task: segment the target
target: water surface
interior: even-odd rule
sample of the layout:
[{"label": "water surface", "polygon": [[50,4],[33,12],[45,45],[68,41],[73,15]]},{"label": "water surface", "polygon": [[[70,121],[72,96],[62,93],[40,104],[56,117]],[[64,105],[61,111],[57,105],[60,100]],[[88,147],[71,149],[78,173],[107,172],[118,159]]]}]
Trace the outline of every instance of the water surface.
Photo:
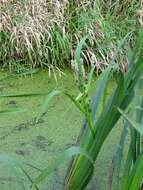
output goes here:
[{"label": "water surface", "polygon": [[[82,116],[70,101],[65,96],[61,95],[56,97],[55,97],[48,107],[47,111],[38,124],[34,125],[33,121],[37,114],[39,109],[45,98],[44,96],[16,98],[1,98],[0,103],[1,109],[19,108],[18,107],[22,108],[23,112],[10,114],[0,114],[0,153],[16,157],[20,160],[28,162],[38,167],[43,169],[49,165],[57,153],[62,151],[75,144],[82,124]],[[58,82],[57,84],[53,77],[49,77],[47,71],[41,71],[38,73],[30,76],[15,78],[11,78],[0,81],[0,86],[1,94],[11,94],[41,92],[48,92],[54,89],[66,90],[70,93],[76,95],[78,92],[71,73],[66,69],[65,76],[58,78]],[[93,190],[95,189],[102,190],[106,189],[107,185],[108,172],[111,164],[111,160],[117,144],[121,129],[119,125],[116,126],[106,141],[95,165],[95,174],[91,182],[87,188],[89,190]],[[62,164],[44,183],[40,185],[40,190],[62,190],[64,186],[62,186],[68,163],[68,161]],[[6,164],[1,164],[0,175],[0,189],[5,190],[20,190],[19,185],[20,181],[17,181],[13,168],[9,168]],[[16,175],[20,176],[26,190],[30,189],[30,185],[26,177],[18,170]],[[38,171],[28,167],[24,167],[33,179],[38,173]],[[6,72],[1,72],[1,77],[5,76]],[[109,87],[108,91],[112,90],[112,83]]]}]

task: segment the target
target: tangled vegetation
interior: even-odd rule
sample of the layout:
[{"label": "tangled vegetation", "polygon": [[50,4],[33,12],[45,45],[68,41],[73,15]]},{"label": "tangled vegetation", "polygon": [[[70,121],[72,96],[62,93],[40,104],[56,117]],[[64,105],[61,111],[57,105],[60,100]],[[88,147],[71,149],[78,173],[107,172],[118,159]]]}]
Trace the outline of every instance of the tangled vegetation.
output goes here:
[{"label": "tangled vegetation", "polygon": [[[105,68],[109,63],[114,53],[117,42],[123,38],[127,33],[139,28],[142,23],[142,3],[137,0],[130,1],[130,0],[121,1],[115,0],[106,1],[108,0],[97,1],[73,0],[34,0],[1,0],[1,10],[0,21],[1,19],[0,28],[1,26],[0,39],[1,43],[0,50],[0,61],[2,66],[7,66],[11,69],[21,66],[36,67],[34,66],[47,67],[50,69],[57,68],[62,68],[65,66],[73,66],[74,53],[76,45],[83,36],[89,35],[89,39],[85,48],[82,53],[82,58],[85,64],[89,66],[96,65],[97,72]],[[116,60],[122,70],[126,70],[128,62],[124,49],[120,57]],[[132,47],[136,36],[137,35],[131,35],[131,36],[126,45]]]},{"label": "tangled vegetation", "polygon": [[[49,92],[14,94],[0,94],[0,98],[13,98],[41,96],[46,96],[43,104],[39,106],[39,111],[36,117],[32,121],[33,126],[38,125],[45,113],[52,98],[61,94],[69,99],[83,115],[83,124],[79,135],[74,145],[62,152],[44,169],[39,169],[31,163],[17,160],[9,156],[0,154],[0,161],[5,162],[19,169],[27,178],[31,185],[28,189],[40,189],[39,185],[65,160],[72,157],[71,161],[68,167],[62,187],[66,190],[81,190],[86,189],[96,169],[96,164],[97,158],[102,148],[103,144],[119,120],[122,122],[122,131],[117,148],[116,152],[113,157],[108,186],[104,189],[113,190],[143,190],[143,99],[142,95],[143,85],[143,30],[141,29],[143,24],[143,1],[133,0],[103,0],[99,1],[71,0],[14,0],[1,0],[1,6],[0,25],[1,29],[0,36],[0,58],[1,66],[12,70],[18,69],[18,76],[36,73],[35,67],[47,68],[51,71],[59,70],[69,66],[73,69],[79,94],[77,96],[70,94],[66,89],[62,91],[56,90]],[[101,74],[97,78],[93,96],[91,98],[91,89],[95,71]],[[115,85],[106,98],[106,92],[111,75]],[[10,110],[2,110],[0,113],[8,113],[19,112],[18,107]],[[36,170],[36,178],[29,174],[27,167],[30,167]],[[15,174],[21,189],[25,190],[25,184],[18,179],[22,177]],[[129,138],[130,143],[126,151],[124,150],[127,134]],[[22,68],[29,69],[24,72],[20,73]]]},{"label": "tangled vegetation", "polygon": [[[116,125],[119,119],[123,116],[123,128],[118,147],[113,159],[109,181],[108,187],[104,189],[115,190],[137,190],[142,189],[143,177],[143,137],[142,139],[143,131],[143,100],[142,95],[143,69],[143,32],[140,30],[134,49],[130,52],[128,72],[122,73],[117,73],[119,65],[115,61],[117,56],[120,52],[122,47],[124,46],[125,40],[130,37],[131,33],[127,34],[116,49],[116,53],[113,57],[111,63],[99,77],[95,88],[95,92],[90,101],[90,92],[91,84],[95,67],[92,68],[86,81],[84,78],[80,56],[81,56],[81,51],[87,37],[84,37],[79,43],[75,53],[75,59],[78,70],[77,76],[79,92],[78,96],[73,96],[65,91],[63,92],[82,113],[84,117],[84,122],[76,144],[63,152],[54,160],[52,162],[49,166],[42,170],[38,170],[38,176],[33,180],[25,169],[25,165],[35,168],[31,163],[23,163],[14,159],[14,160],[9,157],[1,155],[0,160],[6,162],[10,162],[20,168],[24,174],[25,174],[32,185],[33,189],[41,189],[37,186],[44,181],[63,161],[69,157],[73,157],[66,174],[65,181],[63,185],[63,189],[68,190],[84,190],[93,176],[94,168],[96,171],[96,161],[99,153],[105,140]],[[49,93],[37,93],[13,95],[0,95],[4,98],[11,97],[39,96],[46,95],[46,99],[41,106],[38,114],[33,124],[36,124],[44,114],[51,99],[55,96],[62,92],[58,91],[53,91]],[[110,93],[108,97],[105,97],[106,90],[111,73],[114,74],[114,79],[116,82],[116,86]],[[130,143],[128,149],[127,154],[124,153],[124,148],[126,141],[125,141],[127,134],[130,136]],[[102,105],[102,109],[98,109],[101,107]]]}]

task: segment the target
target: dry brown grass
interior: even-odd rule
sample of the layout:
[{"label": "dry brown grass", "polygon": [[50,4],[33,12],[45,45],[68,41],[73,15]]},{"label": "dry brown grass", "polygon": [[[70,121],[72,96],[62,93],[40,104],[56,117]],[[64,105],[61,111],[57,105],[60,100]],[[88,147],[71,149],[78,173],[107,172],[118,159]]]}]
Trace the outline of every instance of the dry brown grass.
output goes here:
[{"label": "dry brown grass", "polygon": [[11,1],[11,3],[5,3],[2,8],[1,25],[3,31],[7,31],[11,33],[11,40],[16,42],[17,43],[21,43],[23,42],[27,44],[28,48],[32,48],[32,39],[35,39],[37,45],[41,44],[40,43],[40,39],[42,38],[42,31],[47,30],[48,24],[47,16],[48,17],[45,7],[44,9],[45,3],[43,0],[31,0],[29,1],[23,1],[23,4],[19,1]]},{"label": "dry brown grass", "polygon": [[[41,51],[44,38],[43,34],[46,33],[48,36],[49,41],[52,41],[52,33],[53,27],[58,26],[62,32],[62,36],[64,37],[69,34],[66,28],[67,22],[66,17],[71,16],[70,10],[70,5],[69,1],[65,0],[64,1],[52,0],[47,2],[46,0],[26,0],[22,1],[16,0],[11,1],[2,1],[1,4],[2,8],[1,19],[1,30],[10,34],[10,43],[13,48],[14,46],[14,51],[11,52],[11,57],[22,57],[23,52],[23,48],[27,49],[28,54],[31,62],[36,62],[36,57],[35,47],[33,47],[33,42],[38,50],[38,51],[42,53]],[[86,11],[86,7],[89,6],[89,2],[85,1],[75,1],[76,9],[78,9],[81,5]],[[101,31],[95,27],[97,32],[95,33],[90,29],[84,29],[89,32],[90,36],[95,38],[99,35],[103,35]],[[81,31],[77,32],[78,33],[73,33],[74,39],[78,42],[81,35]],[[73,49],[71,49],[71,54],[73,54]],[[34,63],[32,64],[38,64]]]},{"label": "dry brown grass", "polygon": [[[98,1],[76,0],[77,1],[61,0],[63,1],[53,0],[0,0],[1,5],[0,26],[1,30],[10,36],[7,41],[3,43],[3,47],[7,46],[8,50],[5,50],[3,58],[0,58],[7,65],[7,60],[12,58],[15,62],[18,59],[24,60],[24,62],[28,62],[33,66],[37,65],[50,67],[62,65],[66,62],[73,62],[75,47],[81,37],[87,34],[89,35],[89,39],[85,49],[82,53],[82,57],[87,65],[96,65],[97,72],[105,68],[111,60],[115,51],[116,45],[116,38],[115,33],[116,33],[108,21],[105,12],[103,15],[101,10],[96,5]],[[132,2],[128,0],[120,2],[116,0],[114,4],[110,1],[105,0],[100,2],[106,9],[107,13],[110,9],[115,13],[120,11],[124,6],[128,6]],[[122,53],[123,60],[119,58],[116,60],[122,69],[125,70],[127,63],[126,57]],[[122,63],[124,59],[125,64]]]},{"label": "dry brown grass", "polygon": [[142,27],[143,25],[143,0],[140,0],[140,9],[138,11],[138,15],[139,21]]}]

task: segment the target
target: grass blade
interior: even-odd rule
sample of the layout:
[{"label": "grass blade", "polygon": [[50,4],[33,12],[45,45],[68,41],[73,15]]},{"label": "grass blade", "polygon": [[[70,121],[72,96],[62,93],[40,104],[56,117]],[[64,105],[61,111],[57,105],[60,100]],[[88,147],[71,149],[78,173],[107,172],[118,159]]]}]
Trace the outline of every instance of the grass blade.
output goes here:
[{"label": "grass blade", "polygon": [[107,84],[108,78],[111,71],[112,67],[109,66],[100,76],[97,82],[97,84],[96,88],[95,93],[91,99],[91,119],[94,120],[99,107],[99,104],[101,100],[103,93]]},{"label": "grass blade", "polygon": [[12,108],[8,109],[0,110],[0,115],[2,114],[6,115],[4,114],[14,114],[24,112],[26,110],[19,108]]},{"label": "grass blade", "polygon": [[125,142],[126,137],[127,133],[127,126],[125,125],[122,131],[119,144],[118,145],[116,153],[113,159],[113,170],[111,182],[111,187],[109,189],[113,190],[117,190],[119,186],[119,182],[120,174],[121,166],[123,157],[123,153]]},{"label": "grass blade", "polygon": [[122,115],[131,125],[133,127],[142,135],[143,135],[143,125],[139,123],[138,123],[130,118],[127,114],[124,113],[124,111],[122,111],[119,107],[118,110]]},{"label": "grass blade", "polygon": [[138,158],[134,166],[129,179],[128,182],[128,183],[125,189],[134,190],[139,190],[141,183],[143,179],[143,152]]},{"label": "grass blade", "polygon": [[52,99],[52,98],[60,93],[60,91],[53,91],[48,94],[46,96],[45,100],[40,108],[39,112],[36,118],[35,122],[38,123],[39,119],[41,118],[43,114],[46,110],[49,104],[49,103]]},{"label": "grass blade", "polygon": [[16,97],[17,98],[24,97],[28,97],[41,96],[47,95],[49,92],[44,92],[46,93],[29,93],[15,94],[2,94],[1,93],[0,98],[6,98],[10,97],[15,98]]},{"label": "grass blade", "polygon": [[80,155],[79,154],[84,156],[89,162],[92,166],[92,168],[94,163],[92,157],[89,155],[90,154],[81,148],[79,147],[72,147],[68,149],[64,152],[58,156],[56,158],[49,166],[50,167],[48,167],[42,171],[40,175],[34,180],[34,185],[36,185],[40,183],[54,171],[57,167],[63,163],[63,161],[67,160],[66,159],[76,155]]}]

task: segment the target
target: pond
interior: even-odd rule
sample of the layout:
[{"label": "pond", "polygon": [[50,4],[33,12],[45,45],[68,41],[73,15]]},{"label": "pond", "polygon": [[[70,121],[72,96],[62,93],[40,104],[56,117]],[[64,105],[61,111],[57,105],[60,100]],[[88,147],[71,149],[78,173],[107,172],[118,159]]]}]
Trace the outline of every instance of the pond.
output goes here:
[{"label": "pond", "polygon": [[[44,100],[45,96],[13,98],[1,98],[0,101],[1,110],[13,108],[22,108],[22,110],[18,113],[0,114],[0,153],[16,157],[19,160],[27,162],[39,168],[43,169],[49,165],[57,153],[61,152],[75,144],[82,124],[82,115],[68,99],[62,95],[59,95],[52,100],[46,112],[38,123],[34,125],[33,121],[37,114],[40,107]],[[15,94],[39,92],[48,92],[54,89],[67,90],[72,94],[77,94],[78,91],[75,84],[72,74],[69,70],[65,70],[65,75],[58,79],[58,84],[53,78],[49,76],[47,71],[43,70],[30,76],[15,78],[10,78],[0,81],[0,86],[1,94]],[[95,173],[90,183],[86,189],[89,190],[101,190],[106,189],[112,158],[116,148],[121,130],[121,128],[118,123],[105,142],[101,152],[95,165]],[[65,176],[69,159],[56,169],[56,171],[48,177],[44,184],[39,185],[41,190],[62,190],[64,177]],[[19,186],[20,180],[17,181],[14,170],[6,164],[0,164],[0,189],[5,190],[20,190]],[[30,189],[30,184],[25,176],[17,169],[16,169],[18,177],[19,175],[25,186],[20,189]],[[33,179],[39,172],[30,167],[25,166],[25,169],[30,175]],[[1,77],[8,73],[1,71]]]}]

